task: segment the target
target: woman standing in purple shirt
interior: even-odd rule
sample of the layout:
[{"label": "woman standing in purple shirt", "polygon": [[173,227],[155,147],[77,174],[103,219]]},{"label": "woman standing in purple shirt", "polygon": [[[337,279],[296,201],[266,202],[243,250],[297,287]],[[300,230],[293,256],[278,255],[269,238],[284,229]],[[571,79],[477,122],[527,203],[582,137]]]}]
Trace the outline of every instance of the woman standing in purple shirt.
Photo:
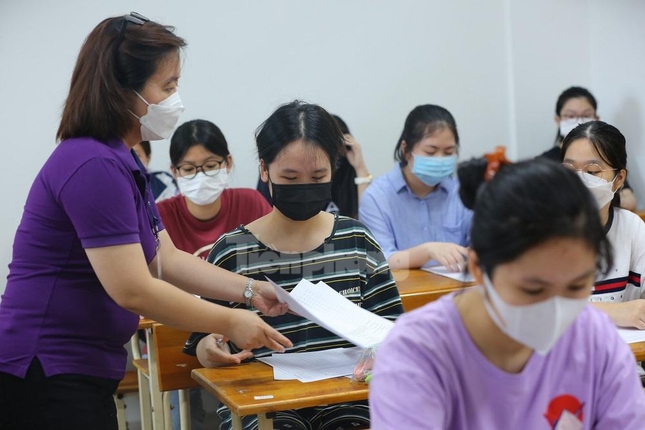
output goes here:
[{"label": "woman standing in purple shirt", "polygon": [[379,350],[370,389],[372,429],[447,429],[456,430],[521,429],[525,430],[558,429],[634,430],[643,428],[645,421],[645,399],[634,364],[634,356],[606,315],[587,303],[597,270],[606,271],[612,264],[611,247],[604,233],[593,198],[574,173],[545,159],[503,166],[496,174],[482,158],[462,165],[459,169],[462,197],[467,207],[474,207],[472,246],[468,258],[468,268],[480,286],[448,296],[401,317]]},{"label": "woman standing in purple shirt", "polygon": [[125,370],[127,354],[123,346],[136,330],[140,314],[187,331],[222,332],[247,348],[266,346],[278,350],[292,343],[251,312],[220,307],[187,293],[251,304],[269,316],[285,313],[269,286],[222,270],[175,248],[159,219],[145,170],[131,150],[141,140],[158,140],[170,137],[183,108],[177,89],[180,70],[180,50],[186,43],[168,28],[135,13],[104,20],[90,33],[79,54],[57,136],[60,142],[33,182],[15,238],[8,282],[0,307],[0,429],[117,429],[113,394]]},{"label": "woman standing in purple shirt", "polygon": [[366,189],[361,198],[359,208],[359,218],[372,232],[380,245],[392,269],[406,269],[439,264],[456,271],[461,270],[465,264],[466,247],[469,243],[468,235],[472,213],[463,206],[459,197],[459,184],[453,177],[457,160],[459,137],[455,120],[448,110],[436,105],[421,105],[412,110],[406,119],[403,131],[395,149],[395,159],[399,163],[387,174],[377,179]]}]

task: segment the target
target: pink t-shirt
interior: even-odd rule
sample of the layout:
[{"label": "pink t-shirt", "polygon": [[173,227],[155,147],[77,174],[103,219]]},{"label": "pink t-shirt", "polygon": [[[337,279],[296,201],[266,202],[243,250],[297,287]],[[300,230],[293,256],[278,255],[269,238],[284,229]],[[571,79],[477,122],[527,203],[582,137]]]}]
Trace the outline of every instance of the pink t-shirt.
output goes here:
[{"label": "pink t-shirt", "polygon": [[514,429],[531,430],[563,429],[628,430],[645,428],[645,398],[636,370],[636,363],[630,349],[619,336],[615,327],[606,315],[589,305],[583,311],[550,352],[544,356],[534,353],[520,374],[510,374],[493,365],[478,349],[467,332],[453,300],[454,295],[448,295],[415,311],[401,316],[379,350],[370,387],[371,428],[375,430],[388,429],[437,429],[466,430]]}]

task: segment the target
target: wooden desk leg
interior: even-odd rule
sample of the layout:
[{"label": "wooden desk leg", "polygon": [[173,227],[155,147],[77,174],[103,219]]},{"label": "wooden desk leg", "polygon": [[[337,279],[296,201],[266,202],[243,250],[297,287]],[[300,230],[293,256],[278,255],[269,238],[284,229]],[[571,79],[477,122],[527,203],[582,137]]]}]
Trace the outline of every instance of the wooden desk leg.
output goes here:
[{"label": "wooden desk leg", "polygon": [[243,430],[242,421],[240,416],[236,414],[232,413],[231,412],[232,428],[234,430]]},{"label": "wooden desk leg", "polygon": [[152,417],[151,406],[150,387],[148,377],[138,370],[139,404],[140,402],[141,428],[143,430],[152,430],[152,422],[151,415]]},{"label": "wooden desk leg", "polygon": [[273,419],[266,416],[266,414],[258,414],[258,430],[273,430]]}]

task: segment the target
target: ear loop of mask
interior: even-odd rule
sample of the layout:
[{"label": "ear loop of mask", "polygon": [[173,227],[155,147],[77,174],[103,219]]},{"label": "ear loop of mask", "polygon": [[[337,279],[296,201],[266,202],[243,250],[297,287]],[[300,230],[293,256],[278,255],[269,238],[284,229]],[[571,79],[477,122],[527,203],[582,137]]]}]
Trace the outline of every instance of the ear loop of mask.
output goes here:
[{"label": "ear loop of mask", "polygon": [[[133,90],[132,91],[148,106],[150,106],[150,102],[149,104],[137,91]],[[138,116],[133,112],[129,109],[128,108],[128,112],[132,114],[133,116],[139,120],[142,118]]]}]

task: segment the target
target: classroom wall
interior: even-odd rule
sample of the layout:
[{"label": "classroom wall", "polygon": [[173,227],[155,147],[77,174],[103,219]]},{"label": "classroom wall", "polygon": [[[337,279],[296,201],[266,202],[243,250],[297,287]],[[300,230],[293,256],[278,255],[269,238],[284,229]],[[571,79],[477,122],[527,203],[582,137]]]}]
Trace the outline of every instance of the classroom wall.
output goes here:
[{"label": "classroom wall", "polygon": [[[643,68],[643,29],[638,26],[645,8],[638,0],[613,2],[598,0],[514,0],[396,1],[251,0],[242,2],[207,1],[173,2],[151,0],[98,2],[67,0],[63,2],[4,0],[0,4],[0,75],[4,103],[0,103],[0,122],[5,138],[1,148],[5,178],[2,196],[4,209],[0,214],[0,279],[5,279],[14,235],[31,182],[55,145],[54,136],[76,56],[85,36],[103,18],[135,10],[155,20],[176,26],[178,34],[188,41],[179,91],[187,108],[180,121],[203,117],[220,125],[231,147],[236,164],[232,185],[254,187],[258,175],[252,132],[280,104],[296,98],[318,103],[344,118],[363,149],[372,175],[385,174],[393,166],[392,152],[407,113],[419,103],[437,103],[449,109],[456,118],[461,137],[461,158],[470,158],[505,143],[512,158],[532,156],[549,148],[554,137],[553,106],[560,91],[571,84],[587,85],[598,95],[602,117],[622,122],[634,142],[642,133],[642,113],[638,101],[645,93],[635,78]],[[169,165],[168,142],[153,143],[152,169],[165,169]],[[636,192],[645,203],[645,183],[635,179]],[[627,39],[634,48],[622,44]]]},{"label": "classroom wall", "polygon": [[591,85],[599,102],[598,111],[601,119],[615,125],[626,136],[628,156],[628,179],[638,199],[640,208],[645,208],[645,148],[643,145],[645,133],[645,29],[642,25],[645,21],[645,2],[638,0],[621,0],[617,2],[608,2],[601,0],[590,1],[589,14],[590,65]]}]

